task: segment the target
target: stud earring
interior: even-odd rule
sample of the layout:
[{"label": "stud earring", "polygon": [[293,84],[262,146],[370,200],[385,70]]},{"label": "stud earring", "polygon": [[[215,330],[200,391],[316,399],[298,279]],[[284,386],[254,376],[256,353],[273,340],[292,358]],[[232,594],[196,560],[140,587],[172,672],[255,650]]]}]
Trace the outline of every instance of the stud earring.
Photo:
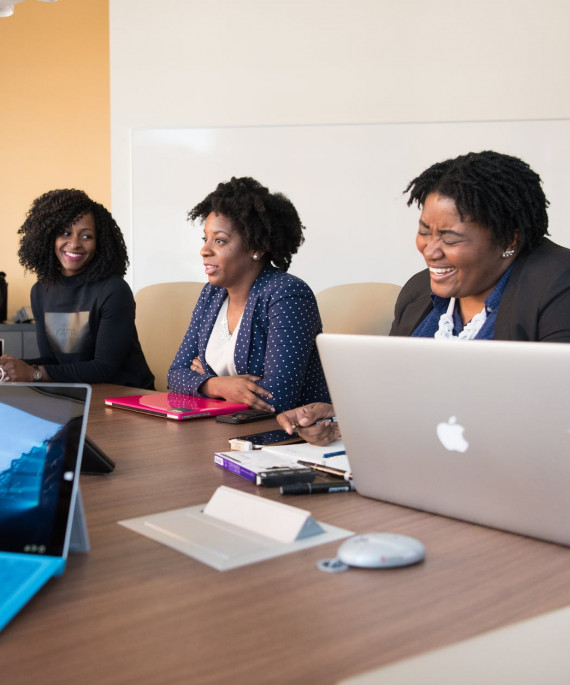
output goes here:
[{"label": "stud earring", "polygon": [[254,253],[252,257],[254,260],[258,260],[259,259],[259,255],[256,253]]},{"label": "stud earring", "polygon": [[505,250],[502,254],[502,258],[505,259],[511,257],[515,252],[515,250],[513,249],[507,249],[509,250]]}]

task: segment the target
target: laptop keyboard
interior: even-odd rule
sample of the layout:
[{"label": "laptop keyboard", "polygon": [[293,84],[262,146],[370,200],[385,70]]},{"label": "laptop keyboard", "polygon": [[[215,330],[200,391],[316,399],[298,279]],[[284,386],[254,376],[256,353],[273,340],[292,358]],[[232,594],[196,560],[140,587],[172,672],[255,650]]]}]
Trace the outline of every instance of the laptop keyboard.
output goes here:
[{"label": "laptop keyboard", "polygon": [[42,567],[42,560],[31,557],[30,559],[22,558],[13,559],[11,558],[0,558],[0,605],[7,599],[20,587]]}]

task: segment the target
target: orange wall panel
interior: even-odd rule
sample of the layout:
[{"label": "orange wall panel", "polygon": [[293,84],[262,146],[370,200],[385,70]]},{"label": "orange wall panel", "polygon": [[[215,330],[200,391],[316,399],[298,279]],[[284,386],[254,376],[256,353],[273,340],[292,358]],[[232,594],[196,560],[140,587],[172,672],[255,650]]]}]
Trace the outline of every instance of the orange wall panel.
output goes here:
[{"label": "orange wall panel", "polygon": [[0,266],[0,270],[7,272],[9,319],[19,307],[29,304],[29,291],[35,280],[33,273],[25,275],[17,256],[19,242],[17,232],[33,200],[42,193],[55,188],[80,188],[110,208],[110,111],[109,74],[109,0],[63,0],[53,3],[25,0],[15,5],[13,16],[0,19]]}]

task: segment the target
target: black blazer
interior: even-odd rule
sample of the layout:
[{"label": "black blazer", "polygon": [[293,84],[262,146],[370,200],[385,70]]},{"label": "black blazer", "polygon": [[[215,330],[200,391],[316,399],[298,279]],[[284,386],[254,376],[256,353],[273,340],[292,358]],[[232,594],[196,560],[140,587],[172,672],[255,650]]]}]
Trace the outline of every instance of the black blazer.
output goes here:
[{"label": "black blazer", "polygon": [[[519,255],[515,261],[497,312],[494,334],[495,340],[508,340],[570,342],[570,250],[545,239],[540,245],[531,252]],[[414,275],[403,287],[395,305],[395,316],[390,335],[409,336],[432,309],[429,272],[427,269]]]}]

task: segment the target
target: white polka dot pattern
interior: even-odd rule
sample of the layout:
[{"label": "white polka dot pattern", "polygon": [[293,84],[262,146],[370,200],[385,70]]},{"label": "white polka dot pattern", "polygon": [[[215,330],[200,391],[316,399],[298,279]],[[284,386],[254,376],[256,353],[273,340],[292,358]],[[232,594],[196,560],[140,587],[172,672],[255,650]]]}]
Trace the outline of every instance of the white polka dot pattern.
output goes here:
[{"label": "white polka dot pattern", "polygon": [[[238,375],[250,374],[262,377],[258,384],[270,391],[274,397],[270,401],[278,412],[310,402],[330,400],[314,337],[323,330],[314,293],[306,283],[293,275],[281,272],[273,267],[266,267],[255,281],[249,295],[238,334],[234,358]],[[226,294],[226,289],[207,284],[203,289],[193,313],[191,323],[169,371],[168,381],[171,391],[200,396],[199,385],[215,374],[205,361],[205,350],[216,318]],[[200,357],[206,375],[191,371],[189,367],[196,356]]]}]

